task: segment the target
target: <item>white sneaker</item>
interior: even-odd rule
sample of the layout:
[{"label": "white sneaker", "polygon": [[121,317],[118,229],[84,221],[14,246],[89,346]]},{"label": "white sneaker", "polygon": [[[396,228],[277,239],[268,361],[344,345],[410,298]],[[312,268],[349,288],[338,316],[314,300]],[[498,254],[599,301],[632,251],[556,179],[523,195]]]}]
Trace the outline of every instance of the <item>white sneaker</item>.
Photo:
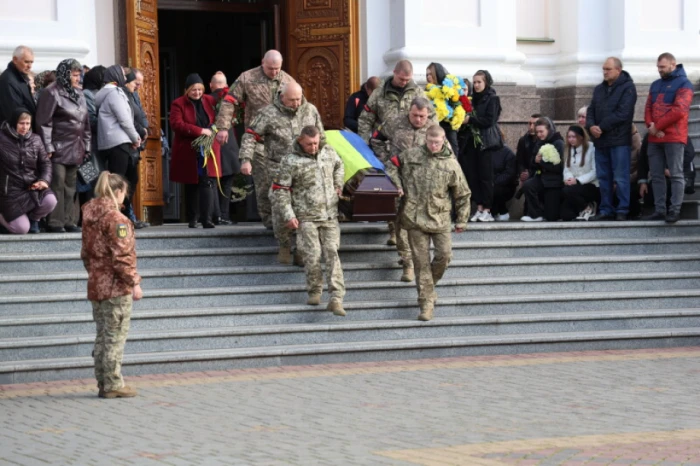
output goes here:
[{"label": "white sneaker", "polygon": [[529,216],[523,216],[522,218],[521,216],[521,221],[528,222],[541,222],[543,221],[543,217],[539,217],[533,218]]},{"label": "white sneaker", "polygon": [[477,211],[470,219],[469,221],[471,222],[475,222],[479,221],[484,213],[483,211]]},{"label": "white sneaker", "polygon": [[492,222],[495,220],[494,219],[491,213],[487,211],[483,211],[481,216],[478,220],[478,221],[485,222]]},{"label": "white sneaker", "polygon": [[509,213],[504,213],[506,214],[500,214],[495,217],[495,220],[499,222],[505,222],[509,221],[510,218]]}]

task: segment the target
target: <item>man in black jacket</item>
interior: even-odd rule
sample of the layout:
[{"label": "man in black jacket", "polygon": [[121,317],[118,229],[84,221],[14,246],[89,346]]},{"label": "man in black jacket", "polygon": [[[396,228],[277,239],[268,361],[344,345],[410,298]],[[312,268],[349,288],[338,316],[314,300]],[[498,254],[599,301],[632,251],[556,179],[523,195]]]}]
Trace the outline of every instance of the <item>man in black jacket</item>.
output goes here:
[{"label": "man in black jacket", "polygon": [[537,155],[538,142],[539,142],[535,132],[535,125],[538,119],[542,117],[541,114],[536,113],[531,115],[528,125],[528,130],[519,140],[517,145],[516,156],[517,173],[519,178],[519,183],[524,183],[529,177],[529,172],[531,168],[531,163]]},{"label": "man in black jacket", "polygon": [[356,133],[358,132],[358,119],[366,103],[374,89],[378,87],[380,80],[378,77],[372,76],[362,85],[360,90],[354,93],[349,97],[345,107],[344,122],[346,128]]},{"label": "man in black jacket", "polygon": [[[617,58],[610,56],[603,65],[604,82],[595,87],[592,101],[587,111],[586,124],[595,146],[595,159],[597,176],[600,183],[601,202],[599,214],[591,220],[627,220],[629,211],[630,173],[632,126],[637,93],[633,80],[627,72],[622,70],[622,62]],[[619,200],[617,207],[613,206],[614,184]]]},{"label": "man in black jacket", "polygon": [[30,72],[34,61],[34,55],[31,48],[21,45],[14,50],[12,60],[8,65],[6,70],[0,76],[0,122],[7,121],[17,108],[25,108],[32,114],[32,124],[35,121],[36,105],[31,92],[28,73]]}]

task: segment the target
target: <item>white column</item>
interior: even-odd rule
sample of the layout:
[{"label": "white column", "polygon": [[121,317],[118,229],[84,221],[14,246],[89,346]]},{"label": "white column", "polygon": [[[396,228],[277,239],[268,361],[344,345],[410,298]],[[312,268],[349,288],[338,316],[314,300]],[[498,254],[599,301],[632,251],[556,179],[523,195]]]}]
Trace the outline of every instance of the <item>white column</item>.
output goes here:
[{"label": "white column", "polygon": [[[386,28],[389,24],[390,34],[390,48],[383,51],[384,74],[390,73],[397,60],[410,59],[414,65],[416,79],[425,81],[425,69],[430,62],[440,62],[452,73],[470,78],[477,69],[488,69],[496,81],[523,84],[533,84],[532,75],[521,70],[526,56],[516,50],[515,31],[515,0],[445,0],[438,2],[431,0],[373,0],[367,3],[367,16],[373,15],[372,8],[379,8],[376,4],[389,3],[389,20],[377,24],[366,21],[367,30],[378,27]],[[367,45],[368,50],[380,48],[385,44],[375,44],[368,40]]]},{"label": "white column", "polygon": [[11,58],[14,48],[20,45],[26,45],[32,48],[35,54],[35,63],[32,69],[37,73],[46,69],[55,69],[60,61],[67,58],[74,58],[81,62],[93,66],[97,61],[96,47],[95,4],[94,0],[22,0],[14,1],[0,2],[0,69],[4,69]]}]

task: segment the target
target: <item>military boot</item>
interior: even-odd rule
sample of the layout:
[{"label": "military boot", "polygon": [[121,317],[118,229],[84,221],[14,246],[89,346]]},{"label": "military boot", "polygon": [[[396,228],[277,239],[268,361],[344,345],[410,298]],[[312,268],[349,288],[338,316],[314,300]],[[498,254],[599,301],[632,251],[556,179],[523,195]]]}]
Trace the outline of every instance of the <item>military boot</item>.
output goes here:
[{"label": "military boot", "polygon": [[409,262],[405,261],[404,260],[403,267],[403,273],[400,280],[403,282],[412,282],[415,280],[415,276],[413,264]]},{"label": "military boot", "polygon": [[327,310],[333,312],[334,315],[339,316],[346,316],[346,312],[343,308],[341,299],[336,298],[332,298],[327,307]]},{"label": "military boot", "polygon": [[293,264],[292,263],[292,257],[290,247],[286,247],[280,246],[277,259],[279,263],[289,265]]},{"label": "military boot", "polygon": [[319,305],[321,300],[321,293],[309,293],[308,299],[307,302],[308,305]]},{"label": "military boot", "polygon": [[397,245],[396,229],[395,224],[394,222],[388,222],[389,235],[390,235],[388,240],[386,244],[389,245]]},{"label": "military boot", "polygon": [[418,317],[418,320],[423,321],[429,321],[432,319],[433,315],[434,307],[433,303],[425,303],[420,306],[421,311]]},{"label": "military boot", "polygon": [[304,266],[304,260],[302,255],[298,248],[296,249],[293,256],[293,264],[297,266],[302,267]]},{"label": "military boot", "polygon": [[103,384],[99,383],[98,386],[98,397],[101,398],[105,398],[105,394],[106,392],[104,390]]},{"label": "military boot", "polygon": [[129,386],[125,386],[119,389],[110,391],[106,391],[104,394],[104,398],[108,399],[119,398],[126,398],[133,397],[137,396],[137,391]]}]

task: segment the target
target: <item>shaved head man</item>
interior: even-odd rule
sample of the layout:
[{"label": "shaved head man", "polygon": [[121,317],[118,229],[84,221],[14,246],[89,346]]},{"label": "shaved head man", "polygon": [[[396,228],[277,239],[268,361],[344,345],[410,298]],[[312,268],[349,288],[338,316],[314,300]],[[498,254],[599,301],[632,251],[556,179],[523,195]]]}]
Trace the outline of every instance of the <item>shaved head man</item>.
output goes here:
[{"label": "shaved head man", "polygon": [[266,76],[271,79],[275,79],[281,70],[283,60],[282,56],[280,52],[276,50],[270,50],[263,56],[262,64],[263,70]]},{"label": "shaved head man", "polygon": [[228,87],[227,79],[224,73],[218,70],[212,77],[210,81],[210,89],[212,93],[218,91],[216,90],[223,89]]}]

